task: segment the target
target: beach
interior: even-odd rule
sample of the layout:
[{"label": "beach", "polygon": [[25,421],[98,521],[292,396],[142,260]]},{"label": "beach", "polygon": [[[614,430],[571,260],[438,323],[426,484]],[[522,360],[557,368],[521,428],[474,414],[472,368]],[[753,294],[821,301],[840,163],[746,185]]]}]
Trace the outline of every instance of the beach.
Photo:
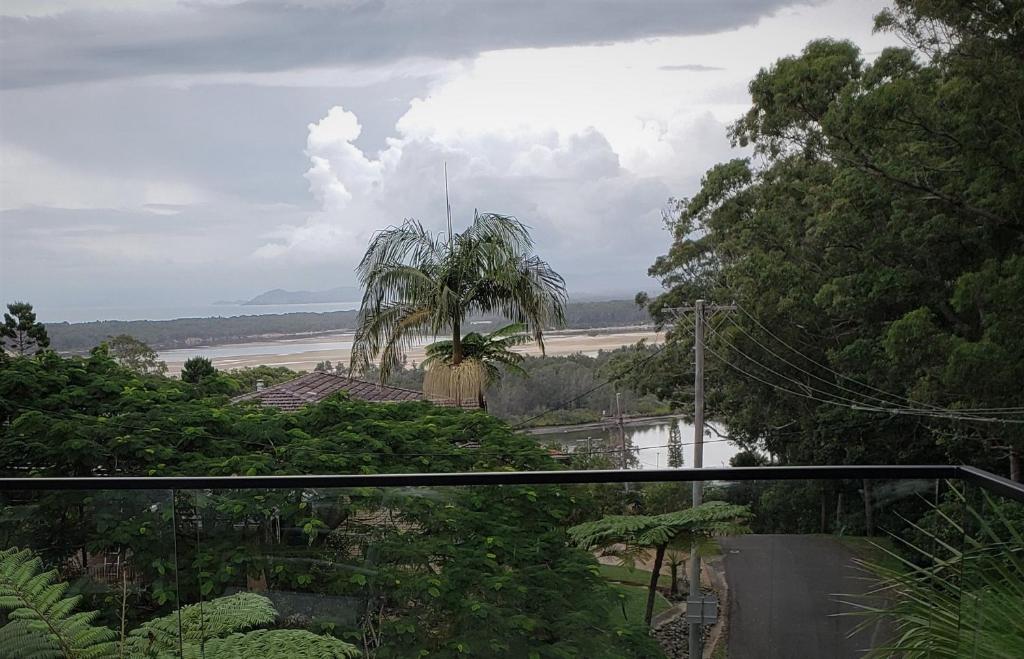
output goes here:
[{"label": "beach", "polygon": [[[294,370],[312,371],[319,362],[329,360],[334,364],[340,363],[347,364],[350,357],[353,338],[353,332],[340,332],[309,337],[289,338],[161,351],[158,357],[167,363],[169,374],[179,374],[185,361],[194,356],[206,356],[220,371],[261,365],[284,366]],[[644,340],[650,344],[663,342],[665,334],[651,330],[624,329],[620,330],[578,330],[548,333],[544,338],[546,355],[565,355],[579,353],[595,355],[602,350],[612,350]],[[423,361],[426,342],[409,349],[407,353],[409,364]],[[539,355],[541,351],[534,342],[516,349],[524,354]]]}]

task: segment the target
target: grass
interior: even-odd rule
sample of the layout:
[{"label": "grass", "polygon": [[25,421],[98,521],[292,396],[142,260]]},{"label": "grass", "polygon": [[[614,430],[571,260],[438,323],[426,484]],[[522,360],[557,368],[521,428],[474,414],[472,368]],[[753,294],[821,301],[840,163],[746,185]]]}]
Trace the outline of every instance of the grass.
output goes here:
[{"label": "grass", "polygon": [[718,538],[711,538],[705,542],[700,551],[701,556],[705,558],[715,558],[723,555],[723,552],[719,542]]},{"label": "grass", "polygon": [[[601,564],[599,567],[601,576],[606,580],[646,587],[649,586],[651,575],[650,571],[637,568],[631,568],[627,566],[609,565]],[[663,573],[659,578],[659,586],[666,588],[670,587],[671,581],[670,576]]]},{"label": "grass", "polygon": [[895,551],[897,547],[892,538],[880,536],[875,537],[855,536],[840,536],[836,538],[858,558],[872,564],[878,565],[885,568],[900,571],[904,566],[894,557],[884,550]]},{"label": "grass", "polygon": [[[625,605],[611,611],[611,623],[620,625],[623,620],[636,623],[643,623],[647,598],[647,589],[643,587],[620,584],[612,584],[613,588],[623,595]],[[654,611],[655,615],[667,609],[672,605],[658,592],[655,598]],[[623,608],[625,613],[623,617]]]}]

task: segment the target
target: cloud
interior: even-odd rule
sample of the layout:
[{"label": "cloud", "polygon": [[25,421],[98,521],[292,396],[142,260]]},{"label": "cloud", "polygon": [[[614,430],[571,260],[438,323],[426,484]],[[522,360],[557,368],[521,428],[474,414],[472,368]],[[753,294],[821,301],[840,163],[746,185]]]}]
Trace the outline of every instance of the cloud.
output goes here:
[{"label": "cloud", "polygon": [[108,1],[67,3],[74,10],[31,16],[24,15],[24,6],[12,8],[0,21],[5,60],[0,75],[0,86],[10,88],[168,74],[188,75],[270,72],[344,65],[386,63],[412,58],[443,59],[471,58],[485,50],[606,43],[672,35],[707,34],[751,25],[794,0],[752,0],[724,3],[714,0],[663,0],[639,6],[614,0],[597,0],[589,3],[506,0],[481,4],[473,0],[342,0],[331,2],[272,2],[265,0],[231,3],[192,2],[161,2],[144,11],[140,2],[115,12]]},{"label": "cloud", "polygon": [[167,178],[106,177],[56,161],[32,151],[9,144],[0,144],[0,150],[3,154],[3,174],[0,178],[0,210],[37,206],[69,209],[82,208],[117,208],[153,205],[183,205],[199,203],[208,200],[209,194],[197,186],[184,181]]},{"label": "cloud", "polygon": [[659,67],[659,70],[666,71],[679,71],[700,72],[721,71],[726,70],[722,67],[713,66],[698,64],[680,64],[676,65],[664,65]]},{"label": "cloud", "polygon": [[[444,164],[447,168],[456,228],[466,225],[475,210],[515,215],[531,226],[541,254],[573,282],[573,273],[591,273],[599,263],[607,263],[605,278],[614,281],[615,274],[629,268],[640,272],[648,265],[650,248],[662,239],[660,209],[672,190],[659,178],[638,176],[625,168],[606,138],[593,127],[563,136],[556,131],[482,131],[442,140],[434,136],[399,132],[376,157],[369,157],[352,143],[359,135],[358,117],[341,107],[333,107],[321,121],[310,124],[306,152],[311,165],[306,174],[311,194],[321,203],[321,210],[302,223],[282,226],[267,234],[267,242],[254,251],[254,257],[272,262],[304,263],[330,261],[355,265],[374,232],[413,216],[432,230],[441,231],[445,226]],[[601,285],[577,276],[575,284]]]}]

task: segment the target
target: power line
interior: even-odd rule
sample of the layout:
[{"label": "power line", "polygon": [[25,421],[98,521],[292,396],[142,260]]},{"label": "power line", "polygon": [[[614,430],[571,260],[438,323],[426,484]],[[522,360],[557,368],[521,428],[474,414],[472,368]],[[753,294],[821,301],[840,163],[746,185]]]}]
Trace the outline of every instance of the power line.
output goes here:
[{"label": "power line", "polygon": [[[900,401],[911,404],[903,407],[910,409],[920,409],[912,406],[919,405],[937,411],[946,413],[952,411],[959,415],[968,415],[974,412],[982,413],[987,412],[1024,412],[1024,407],[984,408],[970,408],[951,410],[923,402],[913,400],[884,390],[846,375],[822,363],[815,360],[789,344],[768,328],[758,319],[741,305],[736,304],[737,309],[748,318],[765,333],[790,351],[798,355],[811,364],[828,372],[842,379]],[[855,394],[868,397],[877,401],[886,402],[882,399],[855,391],[834,383],[830,383],[834,386]],[[819,377],[801,369],[769,350],[769,352],[792,366],[821,380],[827,382]],[[738,323],[733,322],[745,335],[750,336]],[[759,345],[764,346],[751,337]],[[733,290],[727,285],[728,290]],[[886,404],[892,405],[890,401]]]},{"label": "power line", "polygon": [[[710,347],[705,348],[723,363],[744,376],[755,380],[783,392],[827,404],[859,411],[880,413],[894,415],[904,415],[966,421],[1009,424],[1024,424],[1024,419],[1006,419],[958,415],[949,413],[936,413],[925,410],[911,410],[903,408],[886,408],[868,405],[861,405],[851,399],[843,399],[828,392],[823,392],[779,373],[749,357],[727,342],[723,341],[730,347],[746,357],[755,364],[766,370],[786,379],[810,391],[834,397],[830,398],[821,398],[810,393],[792,390],[750,373],[730,362]],[[847,402],[839,402],[838,398]]]}]

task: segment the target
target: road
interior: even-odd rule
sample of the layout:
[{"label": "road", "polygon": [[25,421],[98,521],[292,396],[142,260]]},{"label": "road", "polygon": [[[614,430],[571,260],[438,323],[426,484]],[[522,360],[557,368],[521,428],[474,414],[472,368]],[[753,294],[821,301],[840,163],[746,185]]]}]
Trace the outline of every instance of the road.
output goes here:
[{"label": "road", "polygon": [[869,585],[852,562],[853,554],[834,537],[814,535],[750,535],[722,539],[725,573],[729,588],[728,654],[731,659],[754,657],[761,659],[857,658],[884,636],[877,630],[866,630],[849,639],[848,634],[862,619],[831,615],[851,608],[836,601],[836,593],[863,593]]}]

